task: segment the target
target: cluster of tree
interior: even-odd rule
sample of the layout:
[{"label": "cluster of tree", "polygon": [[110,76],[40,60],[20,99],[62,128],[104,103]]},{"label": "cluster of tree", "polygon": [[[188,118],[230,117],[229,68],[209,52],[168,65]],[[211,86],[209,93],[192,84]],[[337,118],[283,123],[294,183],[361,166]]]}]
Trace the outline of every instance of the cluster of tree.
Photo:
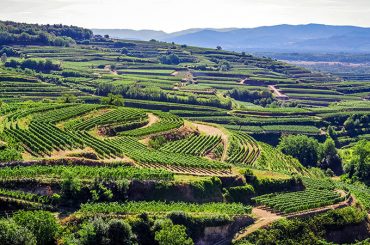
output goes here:
[{"label": "cluster of tree", "polygon": [[93,35],[92,31],[90,30],[74,26],[56,25],[45,25],[31,24],[19,23],[7,21],[6,22],[0,21],[0,45],[8,45],[12,44],[25,45],[43,45],[64,46],[68,46],[75,43],[75,40],[79,40],[90,39]]},{"label": "cluster of tree", "polygon": [[344,169],[348,177],[352,179],[354,181],[361,181],[367,184],[368,186],[370,183],[370,142],[365,140],[362,140],[357,143],[353,148],[354,149],[350,149],[350,158],[348,163],[344,164]]},{"label": "cluster of tree", "polygon": [[124,106],[124,100],[122,96],[123,95],[117,94],[109,93],[107,97],[103,97],[101,100],[101,103],[104,104],[119,106]]},{"label": "cluster of tree", "polygon": [[13,48],[11,47],[5,46],[0,49],[0,55],[4,55],[4,54],[8,57],[19,57],[21,53]]},{"label": "cluster of tree", "polygon": [[58,71],[62,69],[60,64],[56,64],[54,63],[50,60],[44,60],[46,61],[41,60],[25,59],[26,60],[17,61],[13,59],[5,63],[6,68],[7,67],[14,68],[29,69],[33,70],[37,72],[49,73],[54,70],[54,71]]},{"label": "cluster of tree", "polygon": [[0,219],[0,238],[1,244],[7,245],[16,244],[34,245],[39,244],[56,244],[58,234],[60,227],[55,217],[52,213],[44,211],[19,211],[13,215],[10,219]]},{"label": "cluster of tree", "polygon": [[67,244],[75,244],[90,245],[101,244],[110,245],[123,244],[127,245],[134,244],[174,245],[190,245],[194,244],[191,238],[188,237],[185,226],[175,224],[169,219],[164,219],[154,220],[148,217],[148,215],[144,213],[137,219],[133,222],[128,223],[128,222],[118,219],[105,220],[101,218],[94,218],[83,223],[75,234],[71,234],[63,237],[64,242]]},{"label": "cluster of tree", "polygon": [[368,128],[370,125],[370,116],[368,115],[352,115],[345,121],[343,125],[347,132],[351,135],[354,135],[358,132],[356,131],[361,131],[362,128]]},{"label": "cluster of tree", "polygon": [[172,65],[170,64],[176,65],[180,63],[180,58],[175,54],[170,54],[166,55],[163,55],[159,57],[159,61],[163,64],[167,64]]},{"label": "cluster of tree", "polygon": [[218,70],[223,71],[228,71],[232,68],[230,63],[229,62],[225,60],[222,60],[218,62]]},{"label": "cluster of tree", "polygon": [[230,91],[227,94],[231,97],[237,100],[245,101],[246,102],[250,102],[254,104],[264,106],[264,107],[274,102],[274,99],[271,92],[267,91],[263,91],[253,90],[251,91],[247,89],[243,89],[235,88]]},{"label": "cluster of tree", "polygon": [[[330,169],[339,175],[342,171],[342,161],[338,153],[334,141],[329,137],[322,145],[315,139],[311,137],[304,135],[286,135],[288,136],[283,136],[280,140],[278,147],[284,154],[290,155],[298,159],[301,163],[303,165],[307,167],[315,167],[317,166],[323,169]],[[330,174],[332,172],[329,170]]]},{"label": "cluster of tree", "polygon": [[100,83],[97,88],[96,94],[100,96],[107,96],[109,93],[122,95],[125,98],[146,100],[167,102],[178,103],[199,105],[212,106],[222,108],[230,109],[232,105],[231,106],[231,101],[227,101],[223,102],[219,99],[215,97],[215,98],[207,100],[203,99],[199,99],[195,96],[191,95],[185,98],[169,95],[164,91],[159,88],[155,87],[148,87],[121,85],[116,85],[105,83]]}]

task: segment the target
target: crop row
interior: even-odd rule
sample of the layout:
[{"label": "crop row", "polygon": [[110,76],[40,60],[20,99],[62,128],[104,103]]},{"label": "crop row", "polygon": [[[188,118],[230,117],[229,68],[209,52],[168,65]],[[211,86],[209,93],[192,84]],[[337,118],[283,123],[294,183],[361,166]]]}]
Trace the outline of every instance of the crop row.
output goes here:
[{"label": "crop row", "polygon": [[173,202],[169,203],[157,201],[151,202],[138,202],[116,203],[111,203],[83,204],[79,212],[86,214],[106,213],[127,214],[139,214],[144,212],[149,213],[164,214],[177,211],[181,211],[186,213],[203,214],[210,214],[229,215],[233,216],[250,214],[251,210],[251,206],[245,206],[241,204],[233,203],[209,203],[201,204],[178,202]]},{"label": "crop row", "polygon": [[0,179],[5,180],[19,179],[48,178],[60,179],[67,175],[71,175],[75,178],[84,179],[93,179],[95,178],[113,180],[125,179],[152,180],[173,180],[173,174],[167,171],[159,169],[156,170],[143,168],[138,168],[127,166],[104,167],[96,166],[69,166],[57,165],[53,166],[33,165],[34,166],[20,167],[8,167],[0,168]]},{"label": "crop row", "polygon": [[337,203],[344,200],[345,197],[341,197],[340,194],[334,191],[322,189],[308,189],[304,191],[302,191],[283,193],[267,194],[253,198],[254,201],[260,204],[262,204],[281,212],[288,213],[306,210],[325,206]]},{"label": "crop row", "polygon": [[221,137],[219,136],[191,136],[189,138],[168,143],[160,149],[161,151],[172,152],[187,154],[202,156],[203,155],[212,149],[221,141]]},{"label": "crop row", "polygon": [[103,125],[113,124],[115,123],[128,122],[134,120],[142,119],[146,117],[146,114],[141,111],[134,109],[121,108],[103,114],[99,116],[93,117],[86,120],[81,121],[77,121],[69,126],[68,129],[73,130],[88,130],[96,126]]},{"label": "crop row", "polygon": [[230,138],[230,145],[228,151],[228,157],[227,161],[231,163],[244,164],[252,164],[257,158],[259,154],[259,147],[256,141],[251,137],[245,133],[240,132],[238,133],[234,132]]},{"label": "crop row", "polygon": [[141,163],[153,163],[167,165],[171,165],[185,167],[203,168],[216,169],[228,169],[230,166],[227,164],[215,161],[213,161],[200,157],[188,155],[177,153],[168,152],[164,152],[148,148],[144,145],[140,143],[134,138],[123,136],[125,137],[118,137],[112,140],[107,140],[109,143],[122,151],[122,153],[135,160]]},{"label": "crop row", "polygon": [[62,108],[53,110],[49,110],[48,113],[40,113],[35,115],[35,120],[45,122],[56,123],[74,117],[81,115],[88,112],[102,107],[101,105],[83,104],[79,104],[65,108]]},{"label": "crop row", "polygon": [[155,115],[159,117],[159,122],[157,122],[147,127],[144,127],[122,132],[121,135],[139,137],[143,136],[157,133],[171,130],[177,128],[181,127],[183,124],[183,120],[179,117],[169,113],[161,112],[155,112]]},{"label": "crop row", "polygon": [[0,189],[0,196],[2,196],[14,198],[38,203],[47,204],[51,203],[51,198],[48,196],[39,195],[31,193],[16,190]]}]

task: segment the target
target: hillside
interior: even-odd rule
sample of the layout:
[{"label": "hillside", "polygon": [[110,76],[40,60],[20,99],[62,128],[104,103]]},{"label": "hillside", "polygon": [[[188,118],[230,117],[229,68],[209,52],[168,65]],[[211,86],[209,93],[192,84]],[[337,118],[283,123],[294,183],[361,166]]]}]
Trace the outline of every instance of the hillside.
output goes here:
[{"label": "hillside", "polygon": [[180,32],[171,33],[140,31],[101,30],[97,29],[93,30],[95,34],[110,34],[112,37],[121,38],[143,40],[155,39],[189,45],[213,48],[217,46],[222,46],[225,50],[242,51],[287,52],[370,52],[370,46],[369,38],[370,34],[370,29],[351,26],[333,26],[317,24],[310,24],[306,25],[282,25],[251,28],[210,29],[191,29]]},{"label": "hillside", "polygon": [[[0,238],[10,244],[15,240],[20,244],[209,244],[243,244],[273,241],[322,242],[349,243],[364,239],[367,235],[370,189],[364,184],[368,178],[366,167],[370,122],[369,83],[365,81],[347,81],[341,77],[312,71],[268,58],[255,57],[249,54],[156,41],[123,40],[100,36],[92,36],[84,39],[76,39],[67,46],[55,46],[51,43],[32,43],[24,46],[18,42],[0,46],[0,216]],[[331,234],[357,225],[363,231],[341,239]],[[292,233],[303,236],[290,237]],[[296,233],[301,227],[305,232]],[[17,24],[19,30],[24,25]]]}]

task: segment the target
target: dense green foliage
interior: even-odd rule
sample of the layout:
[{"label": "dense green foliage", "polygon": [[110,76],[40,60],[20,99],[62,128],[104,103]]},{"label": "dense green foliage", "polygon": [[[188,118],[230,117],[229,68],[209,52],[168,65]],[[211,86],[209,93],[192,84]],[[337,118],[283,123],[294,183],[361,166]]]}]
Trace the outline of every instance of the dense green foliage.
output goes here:
[{"label": "dense green foliage", "polygon": [[20,23],[10,22],[9,21],[5,22],[1,21],[0,24],[0,45],[8,44],[28,45],[37,44],[44,45],[67,46],[71,44],[76,43],[72,40],[79,40],[88,39],[92,37],[92,31],[85,29],[73,26],[55,25],[41,25]]}]

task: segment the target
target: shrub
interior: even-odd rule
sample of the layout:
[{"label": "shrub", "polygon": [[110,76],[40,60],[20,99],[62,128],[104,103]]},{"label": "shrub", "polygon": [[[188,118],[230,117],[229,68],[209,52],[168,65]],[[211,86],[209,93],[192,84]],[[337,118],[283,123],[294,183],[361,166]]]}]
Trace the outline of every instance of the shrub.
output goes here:
[{"label": "shrub", "polygon": [[36,240],[33,234],[27,229],[19,225],[12,220],[1,219],[0,222],[0,240],[2,245],[34,245],[36,244]]},{"label": "shrub", "polygon": [[26,228],[31,232],[32,232],[36,239],[38,244],[51,244],[55,242],[59,229],[59,225],[55,217],[52,213],[45,211],[20,211],[15,213],[13,217],[14,221],[18,224]]},{"label": "shrub", "polygon": [[249,203],[251,198],[255,195],[255,191],[253,187],[253,186],[246,184],[248,185],[243,186],[239,186],[233,187],[228,188],[226,194],[226,199],[230,202],[236,202],[245,203]]},{"label": "shrub", "polygon": [[171,221],[167,221],[162,224],[162,225],[161,229],[155,233],[155,239],[159,244],[160,245],[192,245],[195,243],[187,236],[186,231],[186,227],[181,225],[174,225]]}]

